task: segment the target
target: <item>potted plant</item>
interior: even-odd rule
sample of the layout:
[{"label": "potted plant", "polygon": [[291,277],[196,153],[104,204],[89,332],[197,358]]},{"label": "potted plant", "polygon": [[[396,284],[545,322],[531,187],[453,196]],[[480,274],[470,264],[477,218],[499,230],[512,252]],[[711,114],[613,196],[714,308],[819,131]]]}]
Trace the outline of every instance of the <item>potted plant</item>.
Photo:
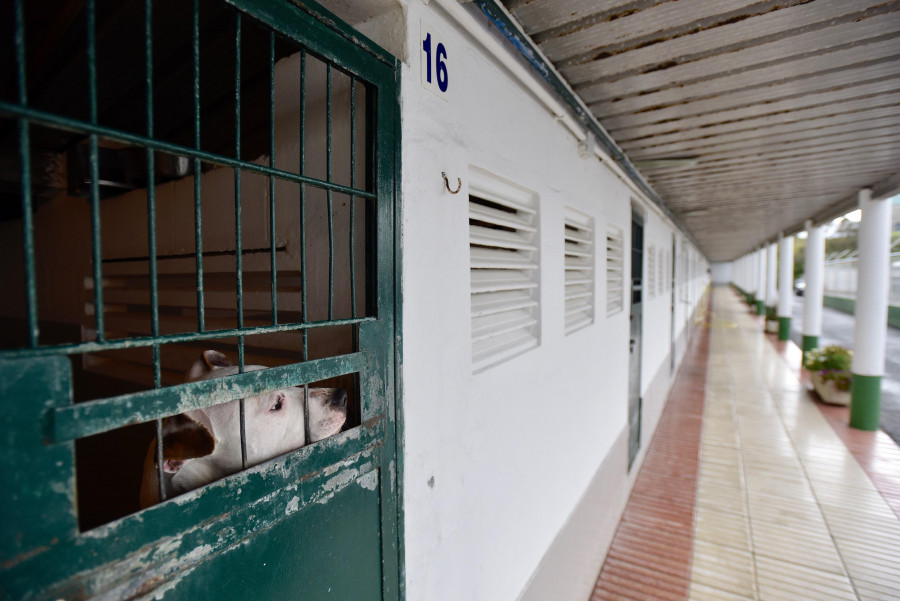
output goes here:
[{"label": "potted plant", "polygon": [[850,404],[851,397],[850,392],[852,377],[850,370],[852,361],[852,351],[839,345],[831,345],[821,349],[816,349],[806,352],[804,356],[804,368],[810,371],[812,383],[816,392],[824,403],[846,406]]},{"label": "potted plant", "polygon": [[776,309],[774,306],[766,307],[766,312],[765,331],[769,333],[778,333],[779,329],[779,326],[776,314]]}]

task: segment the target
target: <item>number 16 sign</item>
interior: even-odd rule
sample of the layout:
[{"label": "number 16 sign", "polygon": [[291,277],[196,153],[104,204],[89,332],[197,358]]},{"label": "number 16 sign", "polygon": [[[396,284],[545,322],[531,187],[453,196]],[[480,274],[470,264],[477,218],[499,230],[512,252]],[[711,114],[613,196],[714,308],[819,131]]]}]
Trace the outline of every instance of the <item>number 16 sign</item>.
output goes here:
[{"label": "number 16 sign", "polygon": [[422,20],[421,25],[421,63],[422,85],[440,97],[447,99],[450,86],[449,60],[447,48],[444,42],[434,34],[432,29]]}]

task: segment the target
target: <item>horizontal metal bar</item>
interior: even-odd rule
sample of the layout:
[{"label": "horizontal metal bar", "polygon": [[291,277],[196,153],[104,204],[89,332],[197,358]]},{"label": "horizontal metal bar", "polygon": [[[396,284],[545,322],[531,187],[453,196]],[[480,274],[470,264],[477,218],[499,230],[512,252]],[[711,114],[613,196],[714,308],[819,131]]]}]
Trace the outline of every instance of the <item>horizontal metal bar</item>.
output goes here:
[{"label": "horizontal metal bar", "polygon": [[46,356],[78,354],[129,348],[139,348],[162,344],[169,344],[241,336],[249,336],[290,331],[306,331],[310,329],[358,324],[375,321],[375,316],[305,323],[289,323],[238,329],[230,329],[155,336],[147,336],[109,340],[102,342],[86,342],[70,344],[52,345],[35,348],[26,348],[0,351],[0,360],[7,359]]},{"label": "horizontal metal bar", "polygon": [[232,376],[198,381],[156,390],[149,390],[50,410],[53,440],[58,443],[73,440],[119,428],[257,395],[265,391],[273,391],[361,371],[367,367],[367,355],[363,351],[351,354],[237,374]]},{"label": "horizontal metal bar", "polygon": [[0,100],[0,114],[27,119],[33,122],[87,135],[93,134],[105,138],[138,145],[158,151],[191,158],[195,158],[218,165],[237,168],[298,183],[311,185],[319,188],[349,195],[354,195],[370,199],[377,199],[375,193],[301,175],[250,162],[211,153],[196,149],[109,128],[27,107]]}]

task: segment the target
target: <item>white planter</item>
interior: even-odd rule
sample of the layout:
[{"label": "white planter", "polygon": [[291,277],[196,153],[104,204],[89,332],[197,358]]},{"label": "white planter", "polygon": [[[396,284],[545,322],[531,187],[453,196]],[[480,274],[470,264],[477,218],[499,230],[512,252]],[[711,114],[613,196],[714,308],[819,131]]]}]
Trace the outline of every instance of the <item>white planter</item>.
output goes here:
[{"label": "white planter", "polygon": [[823,402],[828,404],[844,406],[849,406],[851,399],[850,391],[838,390],[833,380],[824,381],[820,372],[811,372],[810,376],[815,390]]},{"label": "white planter", "polygon": [[777,321],[766,320],[766,324],[765,328],[766,332],[773,333],[778,333],[779,329],[779,325]]}]

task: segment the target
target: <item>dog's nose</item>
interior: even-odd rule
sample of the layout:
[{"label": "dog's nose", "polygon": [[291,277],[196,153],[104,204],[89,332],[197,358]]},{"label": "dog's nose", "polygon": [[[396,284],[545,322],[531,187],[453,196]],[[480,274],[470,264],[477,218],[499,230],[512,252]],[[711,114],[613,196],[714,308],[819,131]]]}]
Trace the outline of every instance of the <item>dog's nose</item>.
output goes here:
[{"label": "dog's nose", "polygon": [[347,402],[347,392],[343,389],[335,389],[331,402],[332,406],[338,409],[345,409]]}]

